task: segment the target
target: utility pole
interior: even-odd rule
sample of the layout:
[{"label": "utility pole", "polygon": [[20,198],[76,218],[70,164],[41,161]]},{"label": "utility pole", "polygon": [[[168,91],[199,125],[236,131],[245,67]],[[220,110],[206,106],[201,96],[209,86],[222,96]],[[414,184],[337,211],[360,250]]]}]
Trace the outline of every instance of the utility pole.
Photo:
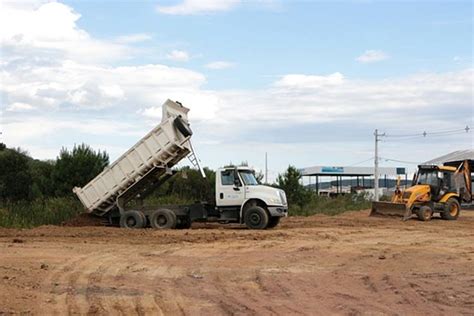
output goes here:
[{"label": "utility pole", "polygon": [[268,167],[267,152],[265,152],[265,184],[268,184]]},{"label": "utility pole", "polygon": [[378,137],[385,136],[385,133],[381,134],[378,133],[378,129],[375,129],[374,135],[375,137],[375,143],[374,172],[374,195],[375,201],[379,201],[379,166],[378,147],[378,143],[381,139]]}]

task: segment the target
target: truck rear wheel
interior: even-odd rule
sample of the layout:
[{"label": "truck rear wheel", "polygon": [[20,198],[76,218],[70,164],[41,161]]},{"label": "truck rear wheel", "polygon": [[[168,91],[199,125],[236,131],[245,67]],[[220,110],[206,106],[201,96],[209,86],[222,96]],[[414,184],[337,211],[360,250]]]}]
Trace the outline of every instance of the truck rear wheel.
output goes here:
[{"label": "truck rear wheel", "polygon": [[427,221],[431,220],[433,212],[433,210],[428,206],[421,206],[416,212],[416,214],[419,220],[423,221]]},{"label": "truck rear wheel", "polygon": [[145,217],[141,212],[132,210],[131,211],[127,211],[122,214],[120,218],[120,226],[123,228],[143,228],[145,225]]},{"label": "truck rear wheel", "polygon": [[269,222],[267,226],[267,228],[273,228],[277,226],[279,224],[281,217],[277,216],[272,216],[271,218],[270,216]]},{"label": "truck rear wheel", "polygon": [[459,203],[456,199],[452,198],[451,198],[446,202],[445,209],[441,214],[441,217],[446,220],[456,220],[459,216],[461,208],[461,207]]},{"label": "truck rear wheel", "polygon": [[249,229],[263,229],[267,228],[269,221],[269,216],[265,209],[261,207],[257,206],[253,206],[246,211],[244,217],[244,221],[246,225]]},{"label": "truck rear wheel", "polygon": [[177,229],[188,229],[191,227],[192,223],[190,218],[188,217],[190,216],[183,216],[179,218],[178,218],[176,226]]},{"label": "truck rear wheel", "polygon": [[158,229],[173,229],[176,227],[177,221],[176,214],[170,210],[168,209],[160,209],[152,213],[150,219],[150,223],[151,227]]}]

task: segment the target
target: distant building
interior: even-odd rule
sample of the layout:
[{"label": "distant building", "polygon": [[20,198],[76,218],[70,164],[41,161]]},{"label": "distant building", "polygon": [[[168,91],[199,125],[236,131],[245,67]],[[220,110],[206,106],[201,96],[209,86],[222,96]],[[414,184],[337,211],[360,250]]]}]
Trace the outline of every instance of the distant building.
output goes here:
[{"label": "distant building", "polygon": [[[373,195],[374,179],[373,181],[374,171],[374,167],[338,166],[313,166],[299,169],[300,173],[309,183],[307,186],[315,191],[319,195],[334,195],[358,192],[367,192]],[[387,188],[395,187],[396,183],[396,179],[399,175],[403,180],[403,184],[407,184],[407,172],[406,168],[400,167],[379,167],[379,180],[380,194],[387,193]],[[336,181],[331,181],[334,177]],[[321,182],[322,179],[326,181]],[[313,178],[314,182],[312,183]]]}]

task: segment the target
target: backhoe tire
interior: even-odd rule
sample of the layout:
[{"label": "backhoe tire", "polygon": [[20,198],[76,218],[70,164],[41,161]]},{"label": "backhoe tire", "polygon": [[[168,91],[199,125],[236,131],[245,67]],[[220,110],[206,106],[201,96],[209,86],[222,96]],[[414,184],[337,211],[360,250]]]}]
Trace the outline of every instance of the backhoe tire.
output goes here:
[{"label": "backhoe tire", "polygon": [[176,214],[172,211],[168,209],[160,209],[153,212],[150,218],[150,224],[152,228],[159,229],[173,229],[176,227],[177,221]]},{"label": "backhoe tire", "polygon": [[269,216],[266,210],[261,207],[257,206],[253,206],[246,210],[246,211],[244,215],[244,221],[246,225],[249,229],[263,229],[267,228],[269,221]]},{"label": "backhoe tire", "polygon": [[433,213],[433,210],[428,206],[421,206],[416,212],[416,214],[419,220],[422,221],[430,221],[432,217]]},{"label": "backhoe tire", "polygon": [[138,228],[144,228],[144,227],[146,223],[145,218],[142,212],[137,211],[133,210],[131,210],[123,213],[120,218],[120,227],[125,228],[129,228],[133,229]]},{"label": "backhoe tire", "polygon": [[441,213],[441,217],[446,220],[456,220],[459,216],[461,209],[460,203],[456,199],[452,198],[451,198],[449,199],[448,199],[445,206],[445,210]]},{"label": "backhoe tire", "polygon": [[269,222],[267,226],[267,228],[273,228],[277,226],[279,224],[281,217],[277,216],[272,216],[271,218],[270,216]]},{"label": "backhoe tire", "polygon": [[174,125],[183,136],[187,137],[192,135],[192,131],[188,123],[185,122],[181,116],[178,116],[174,121]]}]

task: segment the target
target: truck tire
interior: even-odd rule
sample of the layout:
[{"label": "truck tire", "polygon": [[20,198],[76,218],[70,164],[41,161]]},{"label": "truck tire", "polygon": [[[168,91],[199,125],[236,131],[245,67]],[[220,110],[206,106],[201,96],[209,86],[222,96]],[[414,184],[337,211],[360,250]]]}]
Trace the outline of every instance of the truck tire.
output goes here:
[{"label": "truck tire", "polygon": [[138,211],[132,210],[131,211],[127,211],[122,214],[120,218],[120,227],[125,228],[143,228],[145,225],[144,214]]},{"label": "truck tire", "polygon": [[441,213],[441,217],[446,220],[456,220],[459,216],[461,209],[460,203],[455,199],[453,198],[449,198],[451,199],[448,199],[445,206],[445,210]]},{"label": "truck tire", "polygon": [[143,228],[146,228],[148,225],[148,221],[146,216],[145,213],[144,213],[140,211],[138,211],[141,216],[142,216],[143,220]]},{"label": "truck tire", "polygon": [[263,229],[267,228],[269,221],[269,216],[265,209],[261,207],[257,206],[253,206],[246,210],[244,217],[244,221],[246,225],[249,229]]},{"label": "truck tire", "polygon": [[173,124],[183,136],[187,137],[192,135],[192,131],[190,128],[189,124],[186,123],[181,116],[177,116],[179,117],[176,117]]},{"label": "truck tire", "polygon": [[190,228],[192,224],[191,219],[187,216],[183,216],[179,218],[178,217],[178,222],[176,226],[177,229],[188,229]]},{"label": "truck tire", "polygon": [[421,206],[416,212],[416,214],[419,220],[423,221],[427,221],[431,220],[433,212],[433,210],[428,206]]},{"label": "truck tire", "polygon": [[150,218],[150,224],[152,228],[159,229],[173,229],[176,227],[177,221],[176,214],[172,211],[168,209],[160,209],[154,212],[153,212]]},{"label": "truck tire", "polygon": [[279,224],[281,217],[277,216],[272,216],[271,218],[270,216],[269,222],[267,226],[267,228],[273,228],[277,226]]}]

